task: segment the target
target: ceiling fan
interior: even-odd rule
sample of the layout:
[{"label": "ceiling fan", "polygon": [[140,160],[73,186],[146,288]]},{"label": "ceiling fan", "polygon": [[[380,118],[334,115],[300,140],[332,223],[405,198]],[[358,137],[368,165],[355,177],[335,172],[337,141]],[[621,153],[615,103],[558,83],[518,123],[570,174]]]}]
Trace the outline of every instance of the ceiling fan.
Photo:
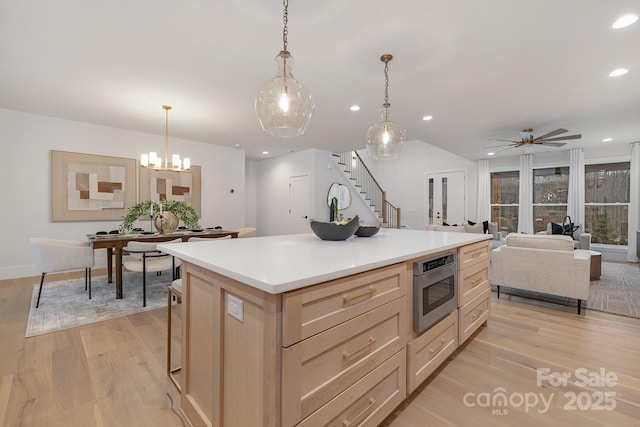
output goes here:
[{"label": "ceiling fan", "polygon": [[490,139],[490,141],[494,141],[509,142],[510,144],[497,146],[485,147],[484,148],[507,147],[504,149],[515,148],[527,145],[541,145],[553,147],[560,147],[565,145],[565,142],[556,142],[565,140],[580,139],[582,134],[571,135],[553,138],[554,136],[568,132],[566,129],[560,128],[535,138],[532,133],[533,131],[530,127],[520,132],[521,140]]}]

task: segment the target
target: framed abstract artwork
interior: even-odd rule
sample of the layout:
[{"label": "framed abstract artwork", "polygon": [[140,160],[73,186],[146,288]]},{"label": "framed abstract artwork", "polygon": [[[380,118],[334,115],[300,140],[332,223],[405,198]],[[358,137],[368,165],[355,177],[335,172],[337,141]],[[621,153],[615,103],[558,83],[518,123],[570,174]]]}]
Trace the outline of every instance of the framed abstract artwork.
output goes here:
[{"label": "framed abstract artwork", "polygon": [[176,171],[159,171],[140,166],[139,169],[139,197],[140,201],[149,200],[156,202],[163,200],[183,201],[191,204],[200,218],[201,216],[201,167],[192,165],[189,171],[178,172]]},{"label": "framed abstract artwork", "polygon": [[52,188],[51,193],[52,215],[52,221],[89,221],[122,220],[129,208],[136,203],[136,159],[131,159],[51,150],[51,164]]}]

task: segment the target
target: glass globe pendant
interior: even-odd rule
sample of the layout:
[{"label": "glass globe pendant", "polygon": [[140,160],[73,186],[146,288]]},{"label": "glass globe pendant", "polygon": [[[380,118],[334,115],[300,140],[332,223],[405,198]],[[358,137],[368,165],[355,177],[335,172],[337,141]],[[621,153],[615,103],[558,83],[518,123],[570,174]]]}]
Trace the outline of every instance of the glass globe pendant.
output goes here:
[{"label": "glass globe pendant", "polygon": [[366,147],[369,154],[373,159],[380,160],[388,160],[397,159],[401,156],[406,140],[406,131],[399,125],[392,120],[391,109],[391,105],[388,100],[388,63],[393,57],[389,53],[381,56],[381,61],[385,63],[385,101],[382,108],[381,120],[370,127],[367,133],[367,140]]},{"label": "glass globe pendant", "polygon": [[284,25],[283,34],[283,50],[275,57],[278,69],[276,76],[263,84],[261,89],[255,99],[255,108],[261,127],[267,134],[278,137],[294,137],[303,135],[309,125],[314,107],[313,95],[297,80],[293,77],[292,70],[293,58],[287,49],[288,41],[288,0],[283,0],[284,13],[283,20]]},{"label": "glass globe pendant", "polygon": [[278,137],[293,137],[303,135],[310,123],[314,106],[313,95],[299,81],[294,78],[291,71],[293,59],[289,51],[283,50],[277,55],[276,60],[278,67],[277,75],[263,84],[261,89],[255,100],[255,108],[260,123],[263,129],[267,134]]}]

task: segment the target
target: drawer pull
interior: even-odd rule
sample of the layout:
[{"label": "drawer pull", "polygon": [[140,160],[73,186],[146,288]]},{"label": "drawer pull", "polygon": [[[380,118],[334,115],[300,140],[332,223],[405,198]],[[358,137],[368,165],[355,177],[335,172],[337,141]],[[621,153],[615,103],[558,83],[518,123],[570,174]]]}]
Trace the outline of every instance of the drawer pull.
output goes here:
[{"label": "drawer pull", "polygon": [[436,353],[440,351],[444,346],[446,342],[446,341],[443,337],[440,341],[439,345],[438,347],[434,349],[430,349],[429,352],[430,356],[432,356]]},{"label": "drawer pull", "polygon": [[483,279],[482,277],[478,277],[478,278],[473,280],[471,283],[472,286],[474,286],[481,282]]},{"label": "drawer pull", "polygon": [[473,252],[471,256],[473,258],[475,258],[481,255],[482,255],[483,251],[481,250],[477,250]]},{"label": "drawer pull", "polygon": [[359,295],[352,296],[346,295],[343,298],[344,303],[347,303],[354,299],[366,296],[372,294],[376,292],[376,288],[372,286],[371,285],[367,291]]},{"label": "drawer pull", "polygon": [[357,423],[374,407],[376,403],[375,399],[371,398],[369,400],[369,404],[352,420],[344,420],[343,423],[343,427],[349,427]]},{"label": "drawer pull", "polygon": [[355,355],[356,354],[361,352],[372,345],[376,342],[376,338],[370,337],[367,343],[352,352],[343,351],[343,357],[344,359],[348,359]]},{"label": "drawer pull", "polygon": [[484,310],[482,309],[477,310],[472,316],[472,319],[474,319],[482,314]]}]

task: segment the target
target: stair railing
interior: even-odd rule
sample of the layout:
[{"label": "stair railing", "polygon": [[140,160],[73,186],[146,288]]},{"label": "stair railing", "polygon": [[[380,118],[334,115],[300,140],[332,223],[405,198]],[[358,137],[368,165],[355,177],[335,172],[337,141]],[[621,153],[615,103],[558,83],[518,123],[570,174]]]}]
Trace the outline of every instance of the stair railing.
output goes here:
[{"label": "stair railing", "polygon": [[374,208],[374,212],[382,217],[383,226],[390,228],[400,228],[400,209],[389,203],[386,197],[386,193],[382,188],[360,156],[356,151],[350,151],[339,154],[339,163],[343,165],[346,173],[350,174],[350,179],[354,181],[354,185],[362,194],[365,200],[369,202]]}]

